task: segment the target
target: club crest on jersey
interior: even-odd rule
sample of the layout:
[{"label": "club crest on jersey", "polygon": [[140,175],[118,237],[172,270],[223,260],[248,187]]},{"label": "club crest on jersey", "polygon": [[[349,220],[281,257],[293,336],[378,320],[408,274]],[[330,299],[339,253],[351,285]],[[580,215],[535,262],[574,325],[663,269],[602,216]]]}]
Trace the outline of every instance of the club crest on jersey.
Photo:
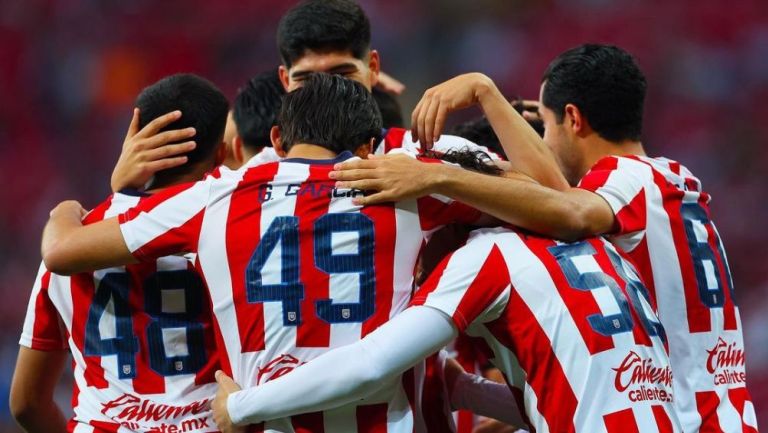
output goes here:
[{"label": "club crest on jersey", "polygon": [[616,372],[614,383],[616,390],[627,394],[630,401],[635,402],[653,400],[668,402],[673,402],[673,395],[671,390],[672,382],[672,371],[668,364],[662,367],[656,365],[652,359],[648,358],[643,359],[635,351],[630,351],[618,367],[612,369]]},{"label": "club crest on jersey", "polygon": [[176,371],[182,371],[184,367],[183,363],[184,362],[179,360],[174,362],[174,367]]},{"label": "club crest on jersey", "polygon": [[132,371],[132,369],[131,365],[127,364],[124,364],[122,367],[122,371],[124,375],[130,375]]},{"label": "club crest on jersey", "polygon": [[297,317],[297,316],[296,312],[292,311],[290,312],[288,312],[287,315],[288,321],[293,322],[295,322]]},{"label": "club crest on jersey", "polygon": [[720,337],[718,341],[711,350],[705,350],[708,354],[707,358],[706,367],[709,373],[714,375],[714,384],[719,385],[740,384],[746,382],[746,374],[744,370],[745,358],[743,349],[735,342],[728,343]]},{"label": "club crest on jersey", "polygon": [[350,309],[346,308],[345,308],[341,310],[342,316],[342,318],[345,319],[349,319],[351,315]]}]

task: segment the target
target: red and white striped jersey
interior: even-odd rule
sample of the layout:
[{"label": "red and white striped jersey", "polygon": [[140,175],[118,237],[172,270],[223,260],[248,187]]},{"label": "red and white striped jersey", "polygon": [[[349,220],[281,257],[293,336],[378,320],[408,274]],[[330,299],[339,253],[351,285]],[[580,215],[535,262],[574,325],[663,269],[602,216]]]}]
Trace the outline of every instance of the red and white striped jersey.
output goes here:
[{"label": "red and white striped jersey", "polygon": [[627,157],[608,157],[601,159],[581,181],[580,187],[595,192],[604,198],[613,209],[619,228],[610,238],[611,242],[630,256],[650,290],[661,320],[668,333],[670,357],[675,379],[676,406],[686,432],[708,431],[729,433],[736,432],[757,432],[755,413],[746,385],[744,346],[739,311],[735,301],[733,284],[724,247],[710,214],[709,206],[710,196],[702,190],[701,183],[686,167],[667,158]]},{"label": "red and white striped jersey", "polygon": [[[22,346],[44,351],[69,349],[72,354],[75,384],[73,398],[74,416],[67,427],[71,433],[149,431],[210,432],[218,431],[210,413],[209,404],[216,390],[214,374],[219,365],[215,345],[210,301],[201,277],[187,258],[174,256],[147,263],[107,269],[65,277],[50,273],[42,265],[33,289],[20,342]],[[86,224],[117,215],[149,198],[117,193],[95,208],[85,219]]]},{"label": "red and white striped jersey", "polygon": [[673,406],[672,374],[663,341],[663,331],[646,296],[645,289],[629,263],[605,240],[598,238],[567,244],[505,228],[475,230],[466,245],[443,261],[414,297],[413,305],[426,305],[449,315],[461,332],[483,339],[492,353],[492,361],[504,374],[535,432],[632,433],[681,432]]},{"label": "red and white striped jersey", "polygon": [[[382,139],[377,145],[373,153],[377,155],[383,155],[395,149],[401,149],[412,153],[419,154],[423,152],[420,142],[413,142],[411,131],[401,128],[393,127],[385,130]],[[442,135],[439,140],[435,141],[432,150],[442,153],[446,153],[452,150],[461,150],[465,148],[472,150],[479,150],[485,152],[495,161],[503,160],[503,158],[488,148],[474,143],[464,138],[452,135]]]},{"label": "red and white striped jersey", "polygon": [[[396,203],[359,208],[351,200],[362,191],[337,189],[328,174],[336,163],[353,157],[347,151],[331,161],[289,159],[236,171],[222,170],[206,180],[171,191],[164,197],[158,196],[120,216],[121,228],[126,243],[135,256],[143,260],[178,252],[194,252],[210,289],[216,321],[221,334],[220,347],[227,349],[222,364],[243,387],[252,387],[280,376],[331,349],[357,341],[404,309],[411,297],[414,266],[426,234],[450,222],[474,222],[480,214],[475,210],[437,195]],[[353,406],[266,423],[265,430],[318,432],[327,431],[410,431],[419,427],[415,390],[421,382],[416,370],[411,378],[386,384],[366,406]]]}]

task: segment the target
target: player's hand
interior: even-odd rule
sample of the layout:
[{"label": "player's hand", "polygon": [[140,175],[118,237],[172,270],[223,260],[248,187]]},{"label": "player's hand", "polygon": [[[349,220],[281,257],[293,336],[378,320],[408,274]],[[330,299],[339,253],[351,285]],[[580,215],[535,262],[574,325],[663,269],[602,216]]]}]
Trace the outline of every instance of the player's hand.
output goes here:
[{"label": "player's hand", "polygon": [[539,102],[535,100],[527,100],[519,99],[511,102],[514,107],[520,107],[521,109],[522,115],[526,121],[531,122],[540,122],[542,121],[539,110]]},{"label": "player's hand", "polygon": [[377,87],[387,93],[395,95],[401,95],[406,88],[404,84],[391,76],[383,72],[379,72],[378,77]]},{"label": "player's hand", "polygon": [[433,170],[441,168],[442,164],[424,163],[405,155],[387,155],[383,156],[369,155],[369,159],[349,161],[334,165],[334,171],[330,172],[329,178],[337,180],[336,186],[340,188],[346,188],[378,192],[362,197],[355,197],[352,203],[362,206],[419,197],[429,194],[434,181]]},{"label": "player's hand", "polygon": [[519,428],[501,422],[493,419],[486,419],[477,424],[477,426],[473,429],[473,433],[513,433],[518,432]]},{"label": "player's hand", "polygon": [[414,142],[418,140],[426,149],[430,149],[435,141],[438,140],[443,131],[447,115],[452,112],[478,103],[481,94],[495,86],[491,79],[480,73],[469,73],[458,76],[427,90],[413,111],[411,119],[412,135]]},{"label": "player's hand", "polygon": [[136,107],[133,112],[133,117],[129,126],[121,154],[112,175],[111,182],[112,191],[116,192],[124,188],[142,188],[151,177],[159,171],[179,166],[187,162],[187,156],[178,156],[194,149],[196,145],[194,141],[183,141],[195,136],[195,128],[189,128],[159,132],[164,127],[179,119],[183,115],[179,110],[161,116],[151,121],[139,131],[139,111]]},{"label": "player's hand", "polygon": [[215,377],[218,384],[218,389],[212,404],[213,416],[214,421],[219,429],[223,433],[243,433],[246,431],[245,427],[234,426],[227,410],[227,399],[230,394],[235,392],[241,390],[240,386],[235,383],[230,377],[220,370],[215,373]]},{"label": "player's hand", "polygon": [[68,200],[60,203],[50,212],[49,216],[51,219],[63,217],[73,219],[82,220],[87,214],[87,210],[85,210],[79,202],[74,200]]}]

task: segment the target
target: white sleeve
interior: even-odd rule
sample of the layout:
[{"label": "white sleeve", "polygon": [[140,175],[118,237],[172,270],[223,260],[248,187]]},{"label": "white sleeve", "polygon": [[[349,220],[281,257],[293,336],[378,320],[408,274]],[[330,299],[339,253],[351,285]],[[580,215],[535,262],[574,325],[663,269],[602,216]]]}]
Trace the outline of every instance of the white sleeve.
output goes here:
[{"label": "white sleeve", "polygon": [[480,376],[468,373],[464,373],[456,378],[450,398],[452,409],[457,410],[463,409],[468,410],[478,415],[494,419],[512,425],[525,425],[511,391],[507,385],[491,381]]},{"label": "white sleeve", "polygon": [[412,307],[398,315],[358,342],[326,353],[286,375],[257,387],[235,392],[228,397],[227,408],[232,421],[238,425],[255,423],[305,413],[325,410],[341,406],[362,399],[378,390],[386,379],[392,379],[436,351],[455,338],[457,331],[451,320],[443,313],[429,307]]}]

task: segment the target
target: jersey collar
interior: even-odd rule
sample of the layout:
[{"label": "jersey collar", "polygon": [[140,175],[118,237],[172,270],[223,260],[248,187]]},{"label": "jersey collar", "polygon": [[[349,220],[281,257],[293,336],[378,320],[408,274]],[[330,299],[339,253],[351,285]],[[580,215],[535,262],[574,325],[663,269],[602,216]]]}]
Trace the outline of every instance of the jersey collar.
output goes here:
[{"label": "jersey collar", "polygon": [[333,159],[317,159],[295,158],[287,158],[282,160],[282,162],[287,162],[308,164],[315,165],[330,165],[342,162],[355,156],[350,152],[348,151],[344,151],[340,153]]}]

